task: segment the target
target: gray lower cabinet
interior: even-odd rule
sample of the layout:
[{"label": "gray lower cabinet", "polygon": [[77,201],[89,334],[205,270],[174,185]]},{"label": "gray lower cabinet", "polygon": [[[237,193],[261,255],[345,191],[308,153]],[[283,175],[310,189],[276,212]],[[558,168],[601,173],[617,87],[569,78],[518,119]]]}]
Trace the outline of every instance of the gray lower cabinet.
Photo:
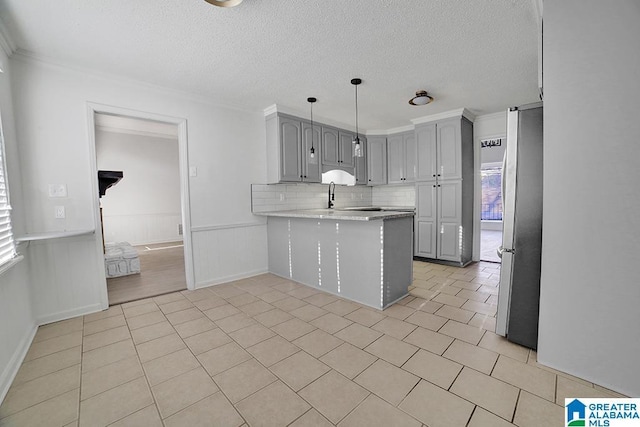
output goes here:
[{"label": "gray lower cabinet", "polygon": [[369,136],[367,140],[367,151],[366,155],[367,159],[367,183],[371,186],[387,184],[387,138],[384,136]]},{"label": "gray lower cabinet", "polygon": [[275,217],[268,217],[268,266],[271,273],[357,302],[378,309],[383,309],[406,296],[413,277],[412,236],[412,217],[402,217],[364,221]]},{"label": "gray lower cabinet", "polygon": [[414,254],[417,256],[455,262],[464,265],[471,261],[473,236],[473,125],[464,116],[416,126],[415,133],[417,163],[416,168],[416,205]]},{"label": "gray lower cabinet", "polygon": [[461,262],[464,242],[471,236],[471,230],[463,230],[462,225],[462,181],[456,179],[455,181],[431,182],[417,183],[416,188],[416,205],[417,209],[416,224],[417,237],[415,243],[415,252],[418,256],[456,262]]},{"label": "gray lower cabinet", "polygon": [[[267,171],[269,183],[286,182],[304,182],[317,183],[321,182],[321,162],[322,150],[320,138],[320,126],[314,125],[312,130],[310,123],[294,117],[280,114],[273,114],[266,118],[267,153]],[[312,135],[315,157],[311,158],[310,153]]]}]

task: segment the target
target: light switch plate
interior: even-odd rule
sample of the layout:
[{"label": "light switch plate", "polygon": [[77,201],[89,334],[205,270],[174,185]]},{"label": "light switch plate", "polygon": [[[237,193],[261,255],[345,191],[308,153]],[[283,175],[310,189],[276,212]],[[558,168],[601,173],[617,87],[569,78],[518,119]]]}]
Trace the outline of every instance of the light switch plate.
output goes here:
[{"label": "light switch plate", "polygon": [[197,167],[195,166],[190,166],[189,169],[189,176],[192,177],[197,177]]},{"label": "light switch plate", "polygon": [[56,197],[56,198],[67,197],[67,188],[66,184],[49,184],[48,189],[48,190],[49,197],[53,198]]}]

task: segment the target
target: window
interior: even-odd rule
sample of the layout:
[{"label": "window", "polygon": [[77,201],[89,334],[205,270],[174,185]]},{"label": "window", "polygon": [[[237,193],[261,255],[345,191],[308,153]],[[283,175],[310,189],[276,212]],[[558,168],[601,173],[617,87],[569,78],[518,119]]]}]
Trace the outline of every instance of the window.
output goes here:
[{"label": "window", "polygon": [[500,163],[496,164],[487,163],[482,165],[481,172],[482,198],[481,220],[502,220],[502,169]]},{"label": "window", "polygon": [[1,119],[0,122],[0,267],[13,259],[17,255],[13,235],[10,214],[11,210],[6,173],[6,166],[4,144],[4,138],[2,130]]}]

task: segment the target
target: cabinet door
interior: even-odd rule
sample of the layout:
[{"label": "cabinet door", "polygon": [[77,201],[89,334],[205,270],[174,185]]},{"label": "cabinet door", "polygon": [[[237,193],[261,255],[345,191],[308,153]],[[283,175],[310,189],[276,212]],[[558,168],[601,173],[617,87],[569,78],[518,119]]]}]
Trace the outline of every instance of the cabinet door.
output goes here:
[{"label": "cabinet door", "polygon": [[[321,182],[321,127],[314,125],[312,129],[310,124],[303,122],[302,125],[302,150],[301,155],[302,175],[302,182],[312,182],[317,183]],[[315,157],[312,162],[310,155],[310,152],[312,145],[312,141],[315,152]]]},{"label": "cabinet door", "polygon": [[363,157],[354,157],[355,169],[356,185],[368,185],[367,176],[367,158],[368,154],[366,137],[360,137],[361,141],[363,153]]},{"label": "cabinet door", "polygon": [[439,179],[462,179],[462,163],[461,140],[461,119],[453,119],[437,123],[437,168],[436,173]]},{"label": "cabinet door", "polygon": [[387,145],[386,137],[372,137],[374,136],[368,138],[367,143],[367,160],[368,168],[367,172],[368,178],[368,185],[374,186],[375,185],[382,185],[387,184],[387,151],[386,153]]},{"label": "cabinet door", "polygon": [[436,176],[436,124],[425,124],[416,126],[415,133],[416,155],[416,174],[415,179],[418,181],[426,181],[435,180]]},{"label": "cabinet door", "polygon": [[387,163],[388,171],[387,175],[389,184],[395,184],[404,183],[404,144],[402,135],[394,135],[387,138]]},{"label": "cabinet door", "polygon": [[462,240],[463,231],[461,229],[462,189],[462,181],[441,181],[437,183],[438,197],[437,203],[439,236],[438,235],[437,259],[461,262]]},{"label": "cabinet door", "polygon": [[339,160],[340,166],[347,167],[354,167],[354,154],[353,143],[354,135],[350,133],[339,131]]},{"label": "cabinet door", "polygon": [[414,131],[404,135],[404,165],[404,174],[403,178],[405,183],[410,183],[415,182],[416,170],[416,150],[415,135]]},{"label": "cabinet door", "polygon": [[300,160],[301,138],[301,122],[285,118],[280,118],[279,123],[280,128],[281,156],[281,181],[291,182],[294,181],[300,181],[302,176]]},{"label": "cabinet door", "polygon": [[330,128],[326,127],[322,127],[322,164],[332,166],[339,166],[339,139],[338,135],[339,133],[337,129]]},{"label": "cabinet door", "polygon": [[431,182],[418,183],[416,186],[416,199],[415,254],[419,256],[431,258],[436,258],[437,231],[437,189],[435,181]]}]

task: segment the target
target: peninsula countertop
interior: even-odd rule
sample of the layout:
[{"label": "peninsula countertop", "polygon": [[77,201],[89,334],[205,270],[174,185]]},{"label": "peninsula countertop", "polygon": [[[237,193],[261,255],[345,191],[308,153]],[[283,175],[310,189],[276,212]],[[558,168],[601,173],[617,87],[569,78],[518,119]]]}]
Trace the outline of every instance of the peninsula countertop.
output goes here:
[{"label": "peninsula countertop", "polygon": [[341,209],[337,207],[332,209],[317,209],[295,210],[277,211],[254,213],[256,215],[271,217],[305,218],[312,219],[338,220],[357,221],[366,221],[381,220],[414,216],[414,212],[410,211],[397,211],[385,210],[381,211],[361,210],[353,210],[353,208]]}]

